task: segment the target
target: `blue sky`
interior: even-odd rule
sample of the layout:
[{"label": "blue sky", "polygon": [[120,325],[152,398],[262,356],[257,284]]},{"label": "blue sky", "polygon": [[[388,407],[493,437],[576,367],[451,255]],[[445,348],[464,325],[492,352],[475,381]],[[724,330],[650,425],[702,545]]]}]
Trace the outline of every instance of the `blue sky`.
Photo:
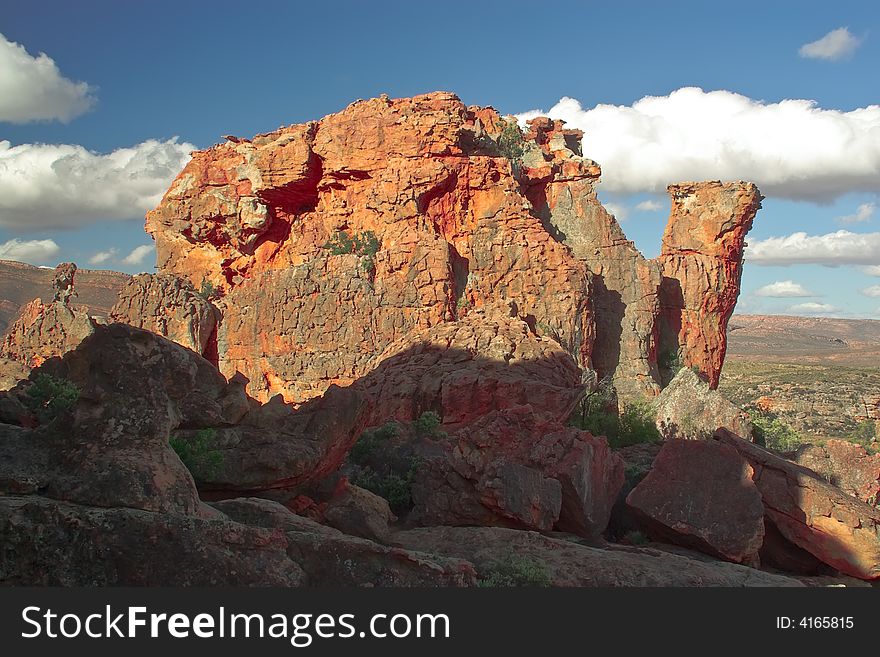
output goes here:
[{"label": "blue sky", "polygon": [[[614,208],[626,231],[648,257],[656,255],[668,208],[663,176],[719,177],[717,172],[756,179],[767,197],[749,238],[755,257],[748,256],[740,311],[880,318],[880,127],[869,107],[878,105],[877,71],[880,66],[880,7],[870,2],[559,2],[550,7],[531,2],[333,2],[104,2],[10,3],[0,20],[0,130],[0,252],[50,266],[60,259],[133,272],[152,268],[149,244],[142,230],[142,212],[185,160],[189,147],[208,147],[226,134],[250,135],[336,112],[354,100],[384,93],[397,97],[441,89],[454,91],[468,104],[491,104],[505,114],[556,109],[589,127],[583,150],[602,164],[607,177],[599,196]],[[691,146],[705,151],[706,157],[683,161],[673,129],[682,112],[698,112],[705,122]],[[629,139],[628,129],[659,149],[634,162],[614,144]],[[743,119],[736,125],[712,117],[729,106]],[[639,110],[644,96],[661,97],[659,109]],[[556,107],[564,96],[578,100],[580,110]],[[814,101],[814,106],[777,105],[788,98]],[[110,191],[87,195],[97,181]],[[710,146],[721,142],[731,147],[715,152]],[[694,86],[703,92],[675,92]],[[36,62],[40,52],[53,61]]]}]

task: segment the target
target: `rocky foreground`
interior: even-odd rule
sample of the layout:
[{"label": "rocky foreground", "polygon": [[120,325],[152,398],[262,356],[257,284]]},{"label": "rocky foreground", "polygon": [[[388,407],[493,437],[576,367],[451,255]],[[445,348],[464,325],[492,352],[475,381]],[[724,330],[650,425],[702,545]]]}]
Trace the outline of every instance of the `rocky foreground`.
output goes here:
[{"label": "rocky foreground", "polygon": [[750,419],[714,391],[725,353],[726,326],[739,292],[743,242],[762,197],[751,183],[686,183],[671,187],[672,210],[660,258],[644,260],[595,197],[599,166],[580,155],[580,133],[544,118],[533,120],[525,134],[490,108],[467,108],[452,94],[436,93],[409,99],[359,101],[336,116],[197,152],[146,223],[157,244],[160,272],[128,280],[106,324],[72,305],[66,281],[51,302],[36,300],[21,313],[4,338],[0,354],[21,369],[9,391],[0,394],[0,579],[6,584],[327,585],[787,586],[880,579],[880,522],[871,461],[858,461],[861,475],[835,479],[753,443]]}]

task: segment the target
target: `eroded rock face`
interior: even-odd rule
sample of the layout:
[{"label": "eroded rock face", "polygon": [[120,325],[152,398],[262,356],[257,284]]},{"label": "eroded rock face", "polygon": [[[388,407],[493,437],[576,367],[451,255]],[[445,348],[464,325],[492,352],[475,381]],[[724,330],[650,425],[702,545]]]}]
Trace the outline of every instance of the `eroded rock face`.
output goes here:
[{"label": "eroded rock face", "polygon": [[96,324],[88,314],[74,309],[59,300],[45,305],[38,297],[23,307],[18,317],[14,320],[0,344],[0,357],[15,361],[27,368],[37,367],[50,358],[60,356],[77,347],[84,339],[95,331]]},{"label": "eroded rock face", "polygon": [[671,439],[665,442],[647,475],[627,497],[627,505],[643,519],[651,533],[677,544],[696,549],[736,563],[756,564],[764,536],[764,511],[761,495],[752,480],[754,470],[734,448],[714,441],[691,441]]},{"label": "eroded rock face", "polygon": [[537,335],[521,317],[478,309],[470,312],[458,322],[442,324],[428,330],[417,332],[391,345],[374,360],[375,366],[356,386],[371,398],[372,405],[367,425],[374,426],[393,420],[405,422],[416,419],[425,411],[437,411],[447,429],[467,425],[494,411],[529,404],[538,415],[557,421],[566,420],[584,391],[580,369],[570,355],[552,338]]},{"label": "eroded rock face", "polygon": [[[661,381],[657,366],[661,281],[686,274],[686,319],[702,337],[684,346],[711,377],[721,358],[702,353],[714,345],[712,323],[724,323],[736,297],[742,241],[760,197],[754,187],[694,183],[677,190],[671,223],[668,242],[700,225],[700,242],[690,251],[665,254],[659,262],[645,260],[598,201],[594,189],[600,173],[598,164],[580,155],[580,134],[546,118],[532,121],[517,156],[500,137],[511,129],[492,108],[467,107],[452,93],[434,93],[412,98],[360,100],[336,115],[247,139],[229,138],[228,142],[197,153],[147,219],[147,230],[156,240],[159,272],[187,279],[196,287],[206,281],[218,289],[217,361],[227,377],[239,371],[249,380],[248,393],[263,401],[277,393],[296,403],[318,396],[332,384],[346,385],[372,370],[374,357],[416,332],[461,319],[479,307],[511,303],[537,334],[557,341],[579,367],[613,378],[623,398],[657,394]],[[730,189],[743,191],[729,204]]]},{"label": "eroded rock face", "polygon": [[762,497],[767,521],[772,522],[785,539],[813,555],[818,559],[844,573],[861,579],[872,580],[880,577],[880,510],[848,495],[823,479],[816,473],[744,440],[722,429],[716,436],[722,443],[735,448],[754,470],[753,479]]},{"label": "eroded rock face", "polygon": [[661,253],[657,261],[662,271],[661,295],[662,321],[658,323],[660,353],[680,354],[684,365],[697,368],[707,378],[712,389],[717,388],[727,345],[727,325],[739,294],[744,240],[763,197],[753,183],[688,183],[669,186],[668,190],[672,199],[672,211],[663,237]]},{"label": "eroded rock face", "polygon": [[617,494],[623,482],[623,462],[608,449],[606,440],[553,421],[542,420],[530,406],[520,406],[488,414],[455,434],[449,442],[443,441],[419,469],[413,485],[414,516],[424,525],[493,525],[549,531],[553,528],[591,538],[597,538],[605,529]]},{"label": "eroded rock face", "polygon": [[216,358],[216,331],[219,314],[207,298],[198,293],[189,281],[174,276],[141,274],[130,278],[120,291],[118,300],[110,312],[110,320],[146,329],[167,338],[208,358]]}]

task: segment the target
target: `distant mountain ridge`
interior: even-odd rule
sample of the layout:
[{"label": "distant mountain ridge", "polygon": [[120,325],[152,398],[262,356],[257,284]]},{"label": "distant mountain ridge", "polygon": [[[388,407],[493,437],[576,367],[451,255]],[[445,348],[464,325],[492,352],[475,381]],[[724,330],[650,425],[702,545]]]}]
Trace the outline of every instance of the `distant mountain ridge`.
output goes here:
[{"label": "distant mountain ridge", "polygon": [[[45,302],[52,301],[52,282],[53,269],[39,267],[14,261],[0,260],[0,334],[4,333],[23,305],[39,297]],[[79,269],[76,275],[75,286],[77,294],[73,301],[73,305],[85,307],[89,313],[98,317],[106,317],[115,303],[121,288],[130,278],[129,274],[107,270]]]},{"label": "distant mountain ridge", "polygon": [[745,315],[735,314],[730,321],[728,329],[728,357],[749,360],[772,358],[776,360],[805,360],[812,363],[823,362],[866,366],[876,363],[876,357],[880,355],[880,320],[772,315]]}]

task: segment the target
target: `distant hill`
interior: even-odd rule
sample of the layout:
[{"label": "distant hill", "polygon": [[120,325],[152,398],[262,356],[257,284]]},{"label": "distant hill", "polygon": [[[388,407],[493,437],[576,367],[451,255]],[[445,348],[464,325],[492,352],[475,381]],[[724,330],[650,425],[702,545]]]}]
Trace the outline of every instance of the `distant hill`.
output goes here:
[{"label": "distant hill", "polygon": [[[51,285],[53,270],[41,268],[13,261],[0,260],[0,335],[4,332],[9,324],[17,315],[21,306],[39,296],[44,302],[52,300],[52,289]],[[106,317],[115,303],[120,289],[131,276],[116,271],[80,269],[76,274],[75,287],[78,294],[72,303],[86,308],[90,314],[100,317]]]},{"label": "distant hill", "polygon": [[877,366],[880,355],[880,321],[873,320],[767,315],[737,315],[732,316],[728,329],[728,358],[735,360],[771,360],[777,362],[804,362],[818,364],[834,364],[852,366]]}]

